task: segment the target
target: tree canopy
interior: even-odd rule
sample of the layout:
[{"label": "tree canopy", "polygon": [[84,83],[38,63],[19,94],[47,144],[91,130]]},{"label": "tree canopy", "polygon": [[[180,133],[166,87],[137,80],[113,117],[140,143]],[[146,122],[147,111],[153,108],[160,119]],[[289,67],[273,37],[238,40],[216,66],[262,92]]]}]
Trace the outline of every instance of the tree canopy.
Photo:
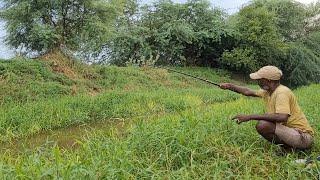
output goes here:
[{"label": "tree canopy", "polygon": [[23,49],[27,52],[34,51],[38,52],[42,54],[54,49],[62,47],[74,50],[94,50],[99,49],[104,42],[110,37],[113,32],[114,21],[121,11],[123,1],[115,0],[103,1],[105,0],[40,0],[42,1],[35,0],[4,0],[4,6],[0,16],[7,21],[7,25],[8,35],[6,40],[9,45],[15,48],[19,48]]},{"label": "tree canopy", "polygon": [[137,0],[41,0],[4,0],[5,5],[0,13],[1,17],[7,21],[7,29],[9,33],[6,40],[8,44],[15,48],[21,48],[27,52],[34,51],[44,54],[58,48],[71,50],[86,61],[91,60],[95,62],[112,64],[123,66],[133,63],[139,64],[154,63],[161,65],[217,67],[246,74],[266,65],[274,65],[280,67],[285,73],[284,81],[287,85],[296,86],[320,81],[319,67],[320,17],[320,2],[309,5],[305,5],[292,0],[254,0],[243,6],[236,14],[228,15],[224,10],[212,7],[207,0],[189,0],[184,3],[175,3],[170,0],[159,0],[149,5],[140,6]]}]

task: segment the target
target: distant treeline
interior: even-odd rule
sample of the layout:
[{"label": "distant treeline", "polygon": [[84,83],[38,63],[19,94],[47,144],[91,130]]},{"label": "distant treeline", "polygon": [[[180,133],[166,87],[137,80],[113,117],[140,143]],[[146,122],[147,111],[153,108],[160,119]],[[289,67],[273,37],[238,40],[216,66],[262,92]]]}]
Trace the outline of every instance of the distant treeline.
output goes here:
[{"label": "distant treeline", "polygon": [[256,70],[264,65],[275,65],[282,69],[285,75],[284,82],[291,86],[296,86],[320,82],[320,2],[310,5],[306,5],[290,0],[254,0],[242,7],[239,12],[233,15],[228,15],[224,10],[212,7],[208,1],[200,0],[190,0],[183,4],[174,3],[169,0],[160,0],[150,5],[140,6],[136,0],[112,0],[108,1],[96,0],[49,0],[35,1],[15,0],[17,1],[4,0],[5,5],[1,12],[1,17],[8,22],[7,27],[8,32],[7,43],[13,47],[21,49],[26,53],[35,51],[44,54],[57,49],[67,50],[84,61],[93,61],[97,63],[108,63],[123,66],[130,64],[147,64],[187,66],[204,66],[221,68],[242,73],[248,73]]}]

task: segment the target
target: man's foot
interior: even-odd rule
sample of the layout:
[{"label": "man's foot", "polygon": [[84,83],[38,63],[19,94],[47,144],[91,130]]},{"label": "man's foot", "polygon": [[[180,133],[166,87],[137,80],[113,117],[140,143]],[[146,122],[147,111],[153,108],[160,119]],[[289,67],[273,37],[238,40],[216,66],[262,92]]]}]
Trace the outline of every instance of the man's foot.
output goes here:
[{"label": "man's foot", "polygon": [[309,157],[305,159],[299,159],[295,160],[295,163],[299,164],[303,164],[307,165],[314,162],[311,157]]},{"label": "man's foot", "polygon": [[311,168],[316,167],[316,161],[319,162],[320,160],[320,156],[319,156],[315,159],[311,159],[313,158],[309,157],[305,159],[298,159],[294,161],[295,163],[300,164],[304,166],[306,167],[304,168]]}]

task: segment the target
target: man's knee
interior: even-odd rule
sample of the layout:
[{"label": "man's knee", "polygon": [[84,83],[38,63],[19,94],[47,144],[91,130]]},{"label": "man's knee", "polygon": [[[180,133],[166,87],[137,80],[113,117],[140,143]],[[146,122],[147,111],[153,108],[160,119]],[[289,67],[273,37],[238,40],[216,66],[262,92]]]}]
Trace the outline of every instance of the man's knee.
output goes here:
[{"label": "man's knee", "polygon": [[274,133],[275,131],[275,123],[270,122],[261,120],[259,121],[258,122],[256,126],[256,130],[261,134],[262,133]]}]

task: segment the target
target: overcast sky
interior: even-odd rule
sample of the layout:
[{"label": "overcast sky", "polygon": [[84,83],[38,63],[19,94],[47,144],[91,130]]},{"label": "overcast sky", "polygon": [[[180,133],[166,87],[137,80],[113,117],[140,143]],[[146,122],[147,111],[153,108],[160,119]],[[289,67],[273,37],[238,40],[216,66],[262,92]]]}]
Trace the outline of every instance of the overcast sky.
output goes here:
[{"label": "overcast sky", "polygon": [[[242,5],[247,3],[251,1],[249,0],[209,0],[209,1],[213,7],[219,7],[224,9],[230,14],[237,12],[238,10]],[[297,1],[306,4],[313,3],[311,2],[315,2],[318,0],[295,0]],[[139,0],[141,3],[146,4],[151,3],[157,1],[155,0]],[[184,3],[188,1],[186,0],[171,0],[174,2],[179,3]]]},{"label": "overcast sky", "polygon": [[[232,14],[238,11],[239,8],[244,4],[250,2],[250,0],[210,0],[211,5],[214,7],[219,7],[223,9],[230,14]],[[11,57],[12,55],[13,57],[13,52],[8,49],[4,44],[3,41],[5,34],[4,26],[4,22],[0,21],[0,58],[4,58],[6,59]],[[307,4],[310,3],[318,1],[319,0],[296,0],[296,1]],[[143,4],[147,4],[157,1],[155,0],[138,0]],[[183,3],[187,1],[188,0],[171,0],[174,2],[179,3]],[[0,6],[2,2],[1,0],[0,0]]]}]

